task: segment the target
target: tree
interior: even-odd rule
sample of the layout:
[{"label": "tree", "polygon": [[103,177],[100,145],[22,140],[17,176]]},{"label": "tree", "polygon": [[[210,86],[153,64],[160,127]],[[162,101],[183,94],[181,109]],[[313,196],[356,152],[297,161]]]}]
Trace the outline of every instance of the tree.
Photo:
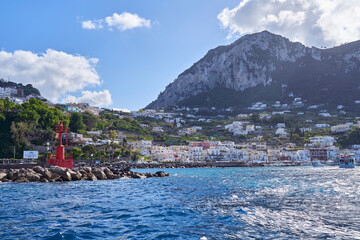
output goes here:
[{"label": "tree", "polygon": [[68,123],[68,118],[62,114],[60,110],[56,108],[49,108],[48,105],[39,100],[35,99],[30,99],[29,102],[26,102],[21,105],[22,111],[21,110],[17,117],[17,122],[23,121],[24,122],[29,122],[33,123],[35,128],[39,127],[42,129],[54,129],[56,124],[58,124],[61,119],[66,126]]},{"label": "tree", "polygon": [[255,113],[254,112],[251,116],[251,120],[254,124],[255,123],[259,122],[260,118],[259,114]]},{"label": "tree", "polygon": [[122,151],[119,149],[118,149],[114,151],[114,157],[116,158],[117,157],[121,157]]},{"label": "tree", "polygon": [[283,123],[285,122],[285,120],[284,116],[279,114],[276,114],[272,116],[270,120],[272,124]]},{"label": "tree", "polygon": [[16,123],[12,122],[11,127],[12,137],[18,145],[24,145],[29,146],[30,144],[29,140],[28,139],[31,133],[31,128],[28,123],[21,122],[14,124]]},{"label": "tree", "polygon": [[114,130],[110,130],[110,137],[112,140],[113,142],[115,140],[117,136],[117,132]]},{"label": "tree", "polygon": [[83,113],[83,123],[85,124],[86,128],[86,130],[91,130],[96,128],[97,127],[98,119],[95,115],[91,113],[86,111],[86,112]]},{"label": "tree", "polygon": [[107,159],[107,155],[105,149],[102,149],[96,153],[96,158],[102,161],[103,161]]},{"label": "tree", "polygon": [[131,155],[131,160],[133,161],[137,161],[140,157],[140,153],[137,151],[133,151],[135,152],[131,152],[130,157]]},{"label": "tree", "polygon": [[358,144],[360,144],[360,129],[358,128],[353,130],[347,135],[346,135],[339,137],[338,142],[343,148],[348,147],[351,145]]},{"label": "tree", "polygon": [[82,150],[78,148],[74,147],[72,150],[73,159],[80,159],[81,158]]},{"label": "tree", "polygon": [[4,121],[5,119],[5,115],[4,117],[3,113],[5,109],[4,103],[2,99],[0,99],[0,121]]},{"label": "tree", "polygon": [[81,113],[80,113],[75,112],[71,113],[69,126],[72,132],[78,132],[85,129],[85,126],[83,122],[83,117]]},{"label": "tree", "polygon": [[87,145],[83,147],[82,150],[83,153],[85,158],[91,158],[89,157],[93,154],[94,155],[96,154],[96,150],[94,146],[92,145]]}]

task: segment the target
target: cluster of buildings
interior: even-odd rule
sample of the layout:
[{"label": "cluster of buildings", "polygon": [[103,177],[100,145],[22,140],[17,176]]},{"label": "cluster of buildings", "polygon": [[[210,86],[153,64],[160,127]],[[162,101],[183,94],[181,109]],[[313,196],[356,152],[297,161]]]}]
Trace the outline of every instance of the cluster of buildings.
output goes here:
[{"label": "cluster of buildings", "polygon": [[[89,112],[95,115],[99,115],[99,113],[104,109],[100,109],[100,108],[95,106],[91,106],[87,103],[68,103],[66,104],[56,104],[59,106],[64,108],[66,112],[70,113],[73,112]],[[50,103],[49,106],[50,107],[55,107],[55,105]]]},{"label": "cluster of buildings", "polygon": [[329,136],[319,136],[310,139],[310,143],[306,145],[304,149],[291,150],[290,148],[272,148],[267,146],[265,142],[247,142],[236,144],[233,142],[207,141],[201,142],[191,142],[186,146],[163,146],[153,145],[151,141],[135,141],[130,143],[133,149],[139,149],[140,155],[149,157],[155,161],[162,162],[179,162],[226,161],[232,161],[248,163],[260,163],[272,165],[283,165],[291,163],[300,164],[310,164],[312,160],[317,160],[328,163],[337,163],[342,154],[353,155],[358,163],[360,160],[360,145],[354,145],[352,149],[341,150],[333,144],[337,141],[333,137]]},{"label": "cluster of buildings", "polygon": [[251,122],[247,121],[234,121],[233,123],[226,125],[225,124],[225,129],[232,133],[233,133],[234,136],[244,135],[248,135],[248,134],[256,131],[257,130],[261,130],[261,126],[256,126],[249,123]]},{"label": "cluster of buildings", "polygon": [[31,98],[44,99],[40,96],[31,94],[26,96],[24,94],[24,90],[20,88],[12,87],[0,87],[0,99],[3,98],[3,99],[7,98],[8,99],[16,104],[21,104],[25,102],[28,102]]},{"label": "cluster of buildings", "polygon": [[[360,121],[357,121],[357,123],[349,122],[342,124],[331,126],[327,123],[318,123],[311,127],[303,127],[298,129],[303,133],[317,129],[326,128],[330,128],[332,133],[339,133],[346,132],[354,128],[360,128]],[[232,133],[235,136],[244,135],[248,135],[248,134],[262,129],[262,127],[253,125],[248,121],[234,121],[232,124],[225,125],[225,129]],[[278,123],[275,127],[275,134],[279,137],[288,137],[288,132],[286,128],[285,123]],[[272,116],[269,114],[259,114],[260,119],[268,119]],[[306,120],[307,124],[312,123],[312,120]]]}]

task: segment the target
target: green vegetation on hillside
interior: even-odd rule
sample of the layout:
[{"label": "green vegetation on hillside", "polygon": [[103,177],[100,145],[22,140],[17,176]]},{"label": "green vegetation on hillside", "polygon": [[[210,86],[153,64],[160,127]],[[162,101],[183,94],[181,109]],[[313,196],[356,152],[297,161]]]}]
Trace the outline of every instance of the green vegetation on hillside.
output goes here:
[{"label": "green vegetation on hillside", "polygon": [[29,149],[29,146],[33,143],[39,145],[54,138],[54,129],[61,119],[65,125],[68,125],[69,121],[67,116],[63,115],[61,111],[55,108],[49,108],[48,105],[39,100],[34,99],[30,99],[30,101],[20,105],[16,105],[7,99],[0,99],[0,141],[3,145],[0,149],[0,158],[7,158],[12,157],[14,147],[18,149],[16,157],[21,157],[23,150]]}]

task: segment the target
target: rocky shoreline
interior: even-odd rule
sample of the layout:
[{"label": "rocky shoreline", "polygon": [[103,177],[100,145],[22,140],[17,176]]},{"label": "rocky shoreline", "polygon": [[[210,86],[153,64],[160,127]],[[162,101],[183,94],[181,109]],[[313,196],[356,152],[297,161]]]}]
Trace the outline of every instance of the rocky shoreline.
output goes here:
[{"label": "rocky shoreline", "polygon": [[165,177],[170,175],[162,171],[159,171],[155,173],[144,173],[132,172],[130,168],[116,169],[111,169],[107,167],[74,167],[72,170],[70,169],[54,166],[49,167],[35,166],[36,167],[25,169],[26,168],[18,169],[14,169],[0,170],[0,182],[14,182],[18,183],[35,182],[53,182],[76,181],[89,181],[119,179],[126,179],[135,178],[137,179],[155,177]]}]

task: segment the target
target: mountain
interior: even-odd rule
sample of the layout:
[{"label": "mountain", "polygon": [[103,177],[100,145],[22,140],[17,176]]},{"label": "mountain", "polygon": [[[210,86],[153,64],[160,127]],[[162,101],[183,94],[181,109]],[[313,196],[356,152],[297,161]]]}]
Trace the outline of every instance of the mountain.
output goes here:
[{"label": "mountain", "polygon": [[268,102],[280,101],[287,102],[293,101],[295,97],[301,97],[306,104],[320,104],[324,103],[350,105],[356,100],[360,100],[360,45],[360,41],[353,42],[329,49],[309,48],[298,42],[293,42],[282,36],[273,34],[267,31],[246,35],[229,45],[218,47],[209,51],[204,57],[182,73],[159,94],[158,98],[145,108],[156,109],[173,105],[199,107],[246,107],[257,101]]}]

